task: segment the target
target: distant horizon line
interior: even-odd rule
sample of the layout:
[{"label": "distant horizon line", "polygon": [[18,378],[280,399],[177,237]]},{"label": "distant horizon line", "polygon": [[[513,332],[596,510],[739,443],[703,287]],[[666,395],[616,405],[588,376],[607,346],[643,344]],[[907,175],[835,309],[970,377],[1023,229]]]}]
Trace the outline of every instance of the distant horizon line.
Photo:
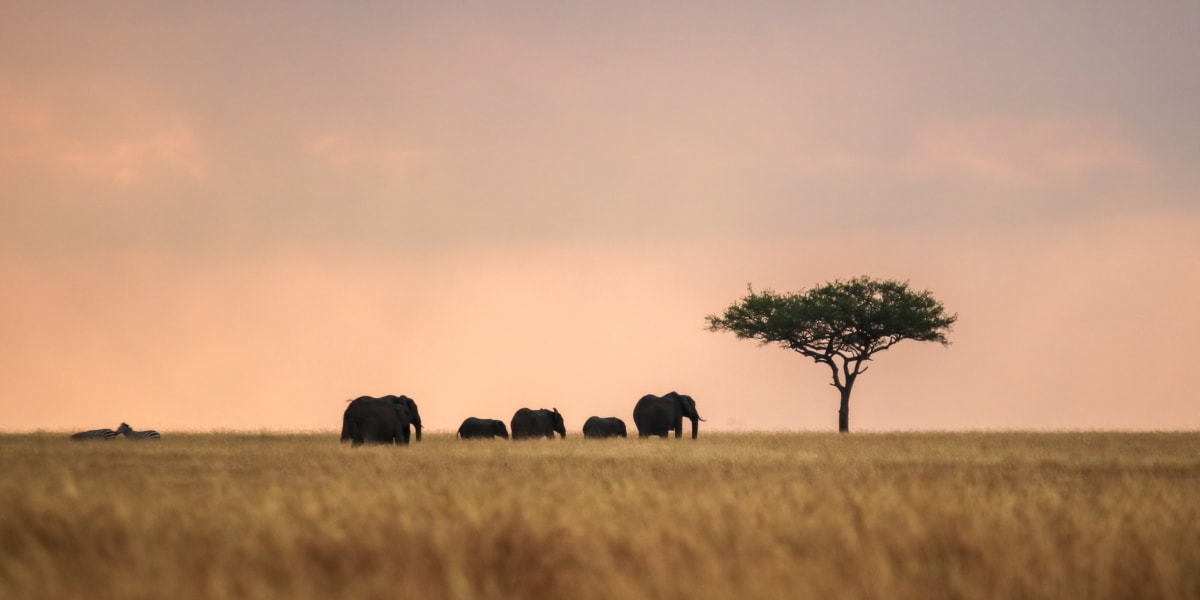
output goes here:
[{"label": "distant horizon line", "polygon": [[[962,429],[865,429],[851,430],[849,434],[883,435],[900,434],[1072,434],[1090,433],[1129,434],[1163,433],[1167,434],[1200,433],[1200,428],[1186,429],[1168,429],[1066,428],[1058,429],[1044,428],[966,428]],[[262,428],[248,429],[226,428],[200,429],[173,429],[155,428],[160,432],[188,435],[340,435],[340,429],[280,429]],[[833,428],[810,429],[719,429],[701,430],[700,434],[721,435],[810,434],[841,434]],[[18,430],[0,427],[0,436],[19,435],[68,435],[81,429],[53,429],[43,428]],[[423,435],[456,435],[457,429],[444,429],[422,428]],[[581,430],[567,430],[581,435]],[[633,438],[639,437],[632,432],[628,437]]]}]

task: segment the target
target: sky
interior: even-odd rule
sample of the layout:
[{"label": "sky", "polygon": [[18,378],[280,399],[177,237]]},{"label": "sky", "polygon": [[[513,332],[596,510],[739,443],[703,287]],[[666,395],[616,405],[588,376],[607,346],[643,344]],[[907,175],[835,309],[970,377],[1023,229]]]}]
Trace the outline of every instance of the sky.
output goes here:
[{"label": "sky", "polygon": [[861,275],[907,281],[959,315],[948,346],[907,341],[879,355],[854,387],[851,430],[1200,429],[1200,378],[1192,376],[1200,333],[1200,81],[1200,4],[1187,0],[966,3],[916,0],[846,2],[218,2],[0,2],[0,432],[131,426],[164,430],[324,431],[338,429],[347,398],[402,393],[416,399],[428,430],[453,432],[466,416],[508,419],[520,407],[560,409],[571,433],[590,415],[630,417],[638,397],[677,391],[694,396],[706,431],[836,431],[838,397],[826,368],[787,350],[708,331],[705,322],[754,288],[788,292]]}]

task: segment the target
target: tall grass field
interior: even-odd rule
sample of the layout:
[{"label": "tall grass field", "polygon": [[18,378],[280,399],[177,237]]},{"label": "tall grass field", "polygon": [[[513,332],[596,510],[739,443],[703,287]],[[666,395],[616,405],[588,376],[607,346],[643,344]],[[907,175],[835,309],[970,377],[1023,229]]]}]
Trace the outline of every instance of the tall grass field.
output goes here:
[{"label": "tall grass field", "polygon": [[350,447],[339,444],[336,434],[165,434],[162,441],[69,442],[65,433],[0,435],[0,598],[583,598],[1200,598],[1200,433],[778,433],[717,434],[702,432],[699,439],[585,440],[575,431],[564,440],[463,442],[441,433],[407,447]]}]

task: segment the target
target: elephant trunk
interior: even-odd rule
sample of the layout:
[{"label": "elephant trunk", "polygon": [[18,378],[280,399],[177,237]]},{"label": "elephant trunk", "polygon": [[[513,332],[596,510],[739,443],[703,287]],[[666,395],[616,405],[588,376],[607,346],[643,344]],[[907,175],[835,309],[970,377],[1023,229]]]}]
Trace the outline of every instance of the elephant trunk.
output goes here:
[{"label": "elephant trunk", "polygon": [[691,435],[692,439],[697,439],[699,417],[691,418],[692,426],[691,431]]}]

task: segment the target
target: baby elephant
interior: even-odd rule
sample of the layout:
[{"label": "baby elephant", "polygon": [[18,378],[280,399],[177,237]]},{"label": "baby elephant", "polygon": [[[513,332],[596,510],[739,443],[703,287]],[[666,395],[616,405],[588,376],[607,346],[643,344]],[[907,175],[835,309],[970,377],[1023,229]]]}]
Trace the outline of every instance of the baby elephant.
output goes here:
[{"label": "baby elephant", "polygon": [[503,421],[491,419],[481,419],[473,417],[469,417],[463,421],[458,431],[458,437],[462,439],[493,439],[498,436],[504,439],[509,439],[508,431]]},{"label": "baby elephant", "polygon": [[620,419],[616,417],[612,417],[604,418],[596,416],[592,416],[585,423],[583,427],[584,438],[600,439],[612,437],[627,437],[627,432],[625,423]]}]

